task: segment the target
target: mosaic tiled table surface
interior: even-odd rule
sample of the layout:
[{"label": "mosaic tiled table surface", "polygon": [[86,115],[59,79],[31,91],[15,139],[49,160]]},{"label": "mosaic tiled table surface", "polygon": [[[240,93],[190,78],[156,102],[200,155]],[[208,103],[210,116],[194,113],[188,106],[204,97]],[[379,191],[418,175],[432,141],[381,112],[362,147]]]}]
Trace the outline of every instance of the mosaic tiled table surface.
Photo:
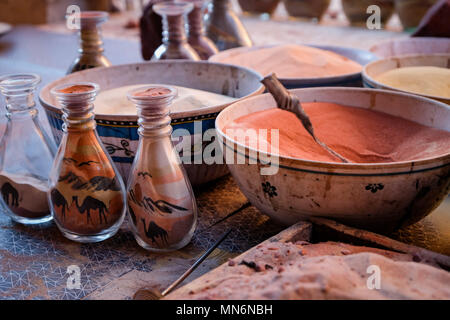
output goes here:
[{"label": "mosaic tiled table surface", "polygon": [[[106,241],[94,244],[79,244],[65,239],[59,232],[53,223],[32,227],[25,227],[14,223],[4,215],[0,213],[0,299],[131,299],[136,291],[143,287],[153,287],[164,289],[179,276],[223,233],[230,228],[234,231],[185,282],[189,282],[224,262],[229,258],[250,248],[284,229],[274,224],[250,205],[235,184],[231,177],[225,177],[196,191],[199,208],[199,224],[191,243],[182,250],[168,254],[154,254],[141,249],[136,243],[125,221],[118,234]],[[436,218],[434,214],[423,221],[392,236],[414,244],[437,249],[443,253],[450,254],[450,241],[438,233],[432,223]],[[67,286],[70,275],[67,271],[77,265],[81,274],[80,288],[72,288]],[[445,215],[450,212],[440,211],[439,215]]]},{"label": "mosaic tiled table surface", "polygon": [[[199,223],[192,242],[182,250],[169,254],[159,254],[149,253],[137,245],[126,222],[115,237],[100,243],[90,244],[81,244],[69,241],[62,236],[53,223],[32,227],[26,227],[14,223],[4,215],[0,213],[0,299],[130,299],[137,290],[144,286],[153,286],[164,289],[179,276],[223,233],[230,228],[234,231],[186,281],[190,281],[224,262],[228,258],[244,251],[280,231],[281,227],[271,224],[269,219],[248,205],[247,201],[229,176],[196,192],[199,209]],[[78,266],[81,276],[79,289],[67,284],[70,276],[71,266]]]}]

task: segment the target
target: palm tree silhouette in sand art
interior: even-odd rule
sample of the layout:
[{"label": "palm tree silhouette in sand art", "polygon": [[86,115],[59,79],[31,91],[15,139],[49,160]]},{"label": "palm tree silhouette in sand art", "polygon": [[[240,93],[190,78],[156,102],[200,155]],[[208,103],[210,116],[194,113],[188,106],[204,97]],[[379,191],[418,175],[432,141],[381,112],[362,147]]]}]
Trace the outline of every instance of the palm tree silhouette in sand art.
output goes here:
[{"label": "palm tree silhouette in sand art", "polygon": [[57,207],[62,206],[61,213],[62,216],[65,221],[65,211],[66,209],[69,210],[69,207],[67,202],[64,196],[63,196],[56,188],[51,191],[51,199],[55,207],[56,206]]},{"label": "palm tree silhouette in sand art", "polygon": [[97,210],[98,208],[99,220],[100,218],[100,223],[102,223],[104,217],[105,223],[107,223],[107,219],[105,214],[105,210],[108,214],[109,212],[104,203],[101,201],[90,196],[87,196],[84,200],[81,206],[78,203],[78,196],[73,196],[72,201],[72,203],[75,202],[76,206],[81,214],[82,214],[86,212],[87,216],[87,222],[88,224],[91,220],[90,215],[90,211],[93,210]]}]

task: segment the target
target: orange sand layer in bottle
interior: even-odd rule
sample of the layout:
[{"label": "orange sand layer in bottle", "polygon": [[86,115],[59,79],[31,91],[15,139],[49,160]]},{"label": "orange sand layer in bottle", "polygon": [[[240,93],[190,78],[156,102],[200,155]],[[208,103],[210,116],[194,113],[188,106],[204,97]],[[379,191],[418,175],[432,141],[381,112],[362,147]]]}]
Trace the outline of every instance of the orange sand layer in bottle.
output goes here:
[{"label": "orange sand layer in bottle", "polygon": [[95,88],[93,86],[89,85],[73,85],[60,89],[61,90],[57,90],[62,93],[82,93],[91,91]]},{"label": "orange sand layer in bottle", "polygon": [[[353,162],[358,163],[377,163],[396,162],[428,158],[446,154],[450,151],[450,132],[427,127],[417,123],[383,113],[369,110],[330,103],[321,103],[303,103],[302,105],[312,122],[316,135],[331,148]],[[314,141],[303,127],[300,121],[293,113],[276,108],[250,114],[237,119],[228,125],[224,130],[228,136],[227,129],[279,129],[279,152],[280,156],[287,156],[302,159],[329,162],[339,162],[314,142]],[[270,130],[268,130],[268,142],[271,143]],[[254,145],[252,139],[245,142]]]},{"label": "orange sand layer in bottle", "polygon": [[69,231],[83,235],[89,235],[98,233],[111,227],[121,218],[124,205],[120,185],[113,168],[98,143],[94,131],[88,132],[82,131],[81,133],[71,132],[67,139],[67,146],[62,163],[57,183],[51,191],[55,214],[54,219],[60,226]]}]

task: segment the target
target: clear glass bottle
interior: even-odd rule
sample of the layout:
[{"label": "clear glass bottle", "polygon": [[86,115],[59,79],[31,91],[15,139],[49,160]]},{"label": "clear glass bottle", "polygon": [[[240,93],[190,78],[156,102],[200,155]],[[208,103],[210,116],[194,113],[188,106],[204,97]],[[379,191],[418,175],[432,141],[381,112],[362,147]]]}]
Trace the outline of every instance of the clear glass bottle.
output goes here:
[{"label": "clear glass bottle", "polygon": [[206,24],[206,34],[215,44],[220,51],[236,47],[247,46],[252,46],[252,42],[250,37],[244,26],[237,15],[233,10],[230,0],[213,0],[209,5],[209,11],[206,17],[205,26]]},{"label": "clear glass bottle", "polygon": [[202,60],[208,60],[209,57],[219,52],[214,43],[208,38],[206,37],[204,28],[203,19],[204,15],[203,14],[205,7],[206,1],[202,0],[184,0],[187,2],[193,3],[194,7],[192,11],[188,15],[188,23],[186,24],[186,28],[188,31],[188,42],[194,49],[198,54]]},{"label": "clear glass bottle", "polygon": [[99,26],[108,20],[108,13],[101,11],[84,11],[80,13],[80,33],[79,31],[80,43],[79,56],[74,61],[67,71],[68,74],[87,69],[98,67],[111,66],[111,62],[104,56],[103,42]]},{"label": "clear glass bottle", "polygon": [[50,176],[50,187],[49,198],[50,206],[55,222],[66,238],[80,242],[96,242],[104,240],[114,235],[122,224],[126,210],[126,197],[124,184],[114,164],[105,149],[95,129],[96,125],[93,110],[93,102],[99,90],[98,85],[93,83],[78,83],[62,85],[55,87],[51,91],[62,107],[64,124],[63,125],[63,136],[55,158]]},{"label": "clear glass bottle", "polygon": [[36,87],[40,81],[40,76],[33,74],[17,74],[13,75],[7,75],[0,78],[0,92],[4,95],[6,102],[6,114],[7,120],[5,132],[0,142],[0,189],[1,193],[0,202],[4,212],[15,221],[24,224],[34,224],[46,222],[52,219],[47,200],[47,193],[49,186],[49,175],[56,148],[54,143],[41,128],[38,118],[38,113],[34,99],[34,94]]},{"label": "clear glass bottle", "polygon": [[140,139],[136,155],[131,169],[127,188],[128,208],[135,237],[139,245],[150,251],[165,252],[180,249],[190,242],[197,223],[197,208],[195,198],[189,181],[171,139],[171,119],[169,115],[170,105],[177,92],[174,88],[162,86],[148,86],[130,91],[127,96],[137,107]]},{"label": "clear glass bottle", "polygon": [[153,10],[162,17],[163,27],[163,36],[162,43],[154,53],[152,60],[180,59],[195,60],[200,60],[200,57],[187,41],[185,26],[186,15],[193,10],[193,4],[184,2],[161,2],[163,3],[158,3],[153,6]]}]

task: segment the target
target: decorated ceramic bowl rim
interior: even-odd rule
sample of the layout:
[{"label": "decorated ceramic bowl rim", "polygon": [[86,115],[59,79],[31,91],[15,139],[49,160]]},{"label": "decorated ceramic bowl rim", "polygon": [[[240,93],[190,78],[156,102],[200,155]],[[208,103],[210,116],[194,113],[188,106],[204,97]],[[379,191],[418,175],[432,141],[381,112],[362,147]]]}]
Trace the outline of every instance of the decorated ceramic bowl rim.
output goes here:
[{"label": "decorated ceramic bowl rim", "polygon": [[[352,73],[342,74],[334,76],[320,77],[300,78],[290,77],[292,78],[279,77],[279,80],[283,82],[301,81],[306,83],[309,82],[313,82],[317,83],[324,82],[337,82],[347,80],[346,79],[360,76],[362,71]],[[208,61],[219,63],[223,63],[220,59],[237,53],[253,51],[261,49],[270,48],[286,45],[287,44],[271,44],[269,45],[261,45],[249,47],[241,47],[229,49],[218,53],[210,57]],[[379,57],[371,52],[356,48],[342,46],[310,44],[303,44],[293,43],[296,45],[305,46],[332,52],[352,61],[358,63],[361,67],[365,67],[358,62],[352,59],[346,57],[341,54],[332,51],[328,49],[324,49],[325,47],[330,48],[343,49],[351,51],[366,52],[373,55],[375,57]],[[242,66],[244,68],[248,67]]]},{"label": "decorated ceramic bowl rim", "polygon": [[[436,100],[450,100],[450,97],[438,96],[417,93],[396,88],[382,83],[376,80],[368,74],[367,70],[377,64],[381,64],[386,63],[389,61],[396,60],[398,61],[407,58],[412,58],[419,57],[423,58],[430,57],[447,57],[449,62],[446,69],[450,69],[450,53],[447,54],[443,53],[438,53],[434,54],[408,54],[386,58],[381,59],[372,62],[363,67],[362,75],[364,80],[369,81],[380,87],[394,91],[415,95]],[[397,64],[397,69],[399,69]]]},{"label": "decorated ceramic bowl rim", "polygon": [[[405,168],[406,167],[426,165],[442,161],[446,167],[450,162],[450,149],[449,152],[443,154],[435,157],[413,160],[384,163],[343,163],[309,160],[287,156],[278,156],[281,167],[285,167],[280,163],[284,161],[293,162],[297,165],[342,170],[351,169],[362,170],[385,169]],[[444,103],[431,99],[411,94],[379,89],[355,88],[333,87],[317,87],[315,88],[303,88],[288,90],[292,92],[311,91],[322,91],[326,90],[371,92],[406,97],[425,102],[436,104],[450,111],[450,106]],[[261,99],[270,93],[266,93],[261,95],[249,98],[232,104],[222,112],[219,115],[216,120],[216,129],[220,137],[224,138],[223,143],[224,149],[227,145],[226,140],[246,151],[244,156],[247,156],[247,151],[251,151],[255,154],[263,154],[272,157],[277,155],[267,152],[263,152],[251,147],[249,147],[228,137],[223,131],[221,126],[219,126],[219,122],[226,112],[230,112],[234,108],[238,108],[240,103],[246,103],[252,100]],[[276,108],[275,102],[273,101],[274,108]],[[234,149],[234,152],[239,152]]]},{"label": "decorated ceramic bowl rim", "polygon": [[[49,82],[39,91],[39,100],[45,111],[50,111],[59,115],[62,115],[62,110],[56,106],[49,103],[43,99],[42,94],[43,91],[47,91],[50,93],[51,88],[55,86],[55,82],[59,82],[57,85],[68,83],[80,82],[81,81],[72,80],[72,78],[84,73],[99,72],[107,68],[116,68],[120,67],[124,68],[132,66],[142,65],[159,64],[165,63],[180,64],[190,63],[193,64],[210,64],[238,69],[252,74],[257,78],[262,79],[262,76],[257,72],[248,68],[234,65],[216,62],[202,61],[169,60],[168,60],[156,61],[140,62],[116,65],[109,67],[101,67],[80,71]],[[187,111],[180,111],[171,113],[171,119],[180,119],[212,114],[218,113],[230,104],[228,103],[224,104],[196,109]],[[95,119],[104,119],[110,121],[116,121],[137,122],[137,115],[119,115],[99,113],[95,113]],[[236,99],[245,99],[252,96],[261,94],[264,90],[263,84],[259,82],[259,87],[251,93]],[[140,84],[142,86],[155,85],[153,84]],[[62,84],[61,80],[64,78],[65,80]],[[173,86],[170,83],[168,86]]]}]

